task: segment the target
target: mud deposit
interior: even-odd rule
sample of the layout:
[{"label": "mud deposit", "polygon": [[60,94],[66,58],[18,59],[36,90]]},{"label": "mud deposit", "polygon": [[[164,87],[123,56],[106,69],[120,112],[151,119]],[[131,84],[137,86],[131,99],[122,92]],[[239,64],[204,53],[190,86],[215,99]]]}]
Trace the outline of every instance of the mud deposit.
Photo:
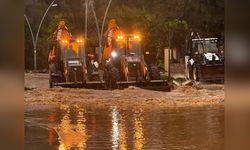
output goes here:
[{"label": "mud deposit", "polygon": [[25,74],[25,149],[58,149],[62,150],[67,149],[217,149],[223,149],[224,119],[224,109],[223,105],[224,97],[224,87],[220,85],[215,88],[205,89],[198,89],[187,86],[181,86],[169,92],[154,91],[131,87],[121,90],[104,90],[64,88],[58,87],[51,89],[48,88],[48,74],[30,74]]}]

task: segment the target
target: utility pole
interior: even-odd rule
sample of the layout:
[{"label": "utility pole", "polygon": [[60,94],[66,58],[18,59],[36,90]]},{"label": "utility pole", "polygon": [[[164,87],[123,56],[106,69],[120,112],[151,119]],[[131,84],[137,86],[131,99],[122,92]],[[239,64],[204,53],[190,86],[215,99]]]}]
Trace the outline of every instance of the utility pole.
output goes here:
[{"label": "utility pole", "polygon": [[93,14],[93,16],[94,18],[97,31],[98,40],[99,44],[99,47],[103,47],[102,46],[101,44],[102,44],[101,40],[100,29],[98,24],[98,20],[96,14],[94,4],[94,0],[90,0],[89,4],[91,11]]},{"label": "utility pole", "polygon": [[86,46],[87,34],[88,18],[88,0],[85,0],[85,45],[84,43],[85,47],[85,51],[86,50]]},{"label": "utility pole", "polygon": [[[97,53],[100,54],[102,53],[103,33],[104,27],[105,24],[108,11],[111,5],[112,0],[109,0],[108,4],[105,11],[103,20],[102,21],[102,25],[100,29],[98,22],[98,19],[96,15],[94,4],[94,0],[82,0],[82,6],[85,7],[85,37],[86,41],[88,38],[88,34],[89,36],[91,35],[96,31],[98,39],[99,46],[95,49],[99,52]],[[101,55],[99,55],[99,62],[101,62]],[[86,42],[85,44],[85,50],[86,48]],[[95,28],[96,28],[96,30],[92,30]]]},{"label": "utility pole", "polygon": [[170,60],[172,54],[171,51],[171,40],[172,36],[171,35],[171,31],[169,31],[169,40],[168,38],[169,42],[168,40],[169,44],[169,50],[168,54],[169,52],[168,58],[167,58],[169,63],[168,70],[168,78],[170,81],[171,77],[171,72],[170,74],[171,68],[170,70],[171,64],[170,66],[171,62],[171,58]]},{"label": "utility pole", "polygon": [[[93,31],[97,33],[98,41],[98,47],[95,48],[95,53],[98,54],[98,62],[101,63],[102,53],[102,46],[101,35],[100,28],[98,22],[97,16],[96,15],[95,8],[94,4],[95,6],[94,0],[89,0],[89,11],[88,22],[89,24],[87,25],[91,27],[88,27],[88,31],[92,33],[89,34],[93,33]],[[96,30],[92,30],[95,28],[93,28],[95,25]]]},{"label": "utility pole", "polygon": [[103,35],[104,25],[106,20],[107,14],[111,4],[112,0],[109,0],[109,2],[105,12],[102,24],[101,33],[101,43],[102,41]]}]

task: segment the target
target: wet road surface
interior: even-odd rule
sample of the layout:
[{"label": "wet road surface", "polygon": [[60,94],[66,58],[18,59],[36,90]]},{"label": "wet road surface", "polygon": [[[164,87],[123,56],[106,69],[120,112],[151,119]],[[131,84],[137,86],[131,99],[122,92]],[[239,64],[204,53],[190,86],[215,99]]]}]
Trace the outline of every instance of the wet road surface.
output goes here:
[{"label": "wet road surface", "polygon": [[185,150],[194,149],[201,150],[219,150],[223,149],[224,133],[224,110],[223,106],[182,107],[151,107],[140,108],[136,107],[125,108],[118,106],[107,106],[99,107],[83,105],[65,105],[51,106],[39,105],[26,108],[25,117],[25,149],[30,150],[39,149],[43,150],[52,149],[66,150],[67,149],[119,149],[123,150],[130,149],[138,150],[143,149],[157,150],[155,149]]},{"label": "wet road surface", "polygon": [[208,87],[198,89],[191,86],[179,86],[170,92],[155,91],[132,87],[121,90],[100,90],[77,88],[64,88],[58,87],[51,89],[48,88],[48,74],[28,73],[25,76],[25,116],[25,150],[46,150],[89,149],[115,149],[127,150],[134,149],[138,150],[143,149],[156,150],[160,149],[175,150],[219,150],[223,149],[224,133],[224,110],[223,106],[224,100],[224,85],[207,85]]}]

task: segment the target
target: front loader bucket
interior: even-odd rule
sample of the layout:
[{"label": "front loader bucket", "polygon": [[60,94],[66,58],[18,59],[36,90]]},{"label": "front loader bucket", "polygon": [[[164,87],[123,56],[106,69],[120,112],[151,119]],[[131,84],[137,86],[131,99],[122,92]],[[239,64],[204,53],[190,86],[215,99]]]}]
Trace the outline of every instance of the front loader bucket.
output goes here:
[{"label": "front loader bucket", "polygon": [[74,87],[72,88],[81,87],[93,89],[104,89],[104,85],[105,85],[104,81],[87,81],[83,83],[81,82],[68,82],[54,83],[54,86],[69,87]]},{"label": "front loader bucket", "polygon": [[135,81],[118,81],[117,84],[119,87],[136,86],[144,89],[146,89],[160,91],[170,91],[170,87],[167,81],[165,80],[152,80],[150,81],[141,81],[143,82]]},{"label": "front loader bucket", "polygon": [[87,81],[84,87],[86,88],[95,89],[104,89],[105,87],[105,82],[103,81]]},{"label": "front loader bucket", "polygon": [[81,82],[60,82],[58,83],[54,83],[54,86],[58,86],[72,88],[76,88],[83,87],[84,84]]},{"label": "front loader bucket", "polygon": [[168,91],[168,93],[171,89],[167,81],[165,80],[152,80],[144,86],[141,88],[146,89],[160,91]]},{"label": "front loader bucket", "polygon": [[224,65],[211,65],[209,66],[202,66],[201,69],[201,80],[223,80],[224,78]]}]

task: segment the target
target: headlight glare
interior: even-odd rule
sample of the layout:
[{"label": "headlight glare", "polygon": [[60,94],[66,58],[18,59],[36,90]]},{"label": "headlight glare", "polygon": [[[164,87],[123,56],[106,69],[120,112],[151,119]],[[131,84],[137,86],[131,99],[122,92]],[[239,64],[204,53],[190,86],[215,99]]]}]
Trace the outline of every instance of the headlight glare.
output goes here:
[{"label": "headlight glare", "polygon": [[117,52],[113,52],[115,51],[111,52],[111,56],[114,58],[117,57]]}]

